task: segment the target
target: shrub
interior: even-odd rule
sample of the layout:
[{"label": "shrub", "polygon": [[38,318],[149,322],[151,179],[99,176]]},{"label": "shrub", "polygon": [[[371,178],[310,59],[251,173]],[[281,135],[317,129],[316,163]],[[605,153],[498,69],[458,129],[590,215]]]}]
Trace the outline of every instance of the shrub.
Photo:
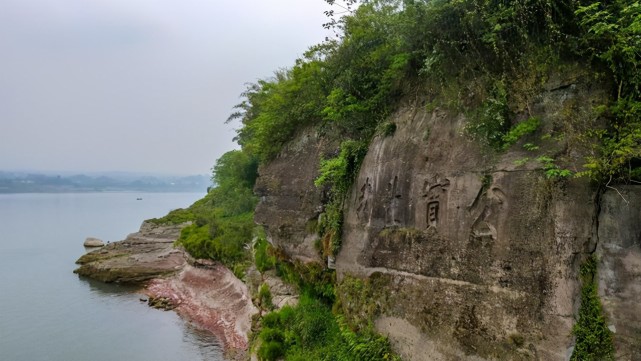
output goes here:
[{"label": "shrub", "polygon": [[268,357],[282,357],[287,360],[348,360],[352,361],[369,360],[399,360],[392,354],[388,340],[370,330],[364,330],[355,333],[344,320],[342,316],[333,314],[330,305],[309,292],[303,291],[300,297],[299,304],[294,307],[286,306],[279,311],[266,314],[262,320],[262,329],[259,334],[260,345],[258,353],[262,360],[273,360]]},{"label": "shrub", "polygon": [[597,268],[597,260],[595,256],[590,256],[581,267],[580,272],[582,285],[581,294],[581,303],[577,322],[573,327],[572,332],[576,339],[575,347],[571,359],[573,361],[610,360],[614,360],[614,354],[613,337],[611,332],[607,327],[598,293],[598,289],[596,280]]},{"label": "shrub", "polygon": [[547,178],[552,179],[556,179],[567,178],[573,175],[572,171],[565,169],[560,168],[556,163],[555,165],[555,160],[548,156],[544,155],[537,158],[536,159],[543,167]]},{"label": "shrub", "polygon": [[323,255],[337,255],[341,245],[343,217],[343,208],[344,202],[347,197],[354,179],[357,175],[361,163],[367,151],[367,142],[346,141],[341,144],[339,155],[335,157],[321,161],[319,177],[315,181],[316,187],[331,187],[329,203],[325,205],[325,211],[321,216],[318,226],[319,234],[323,240]]},{"label": "shrub", "polygon": [[273,312],[266,314],[262,319],[262,324],[263,328],[267,329],[270,328],[277,328],[283,326],[281,322],[281,314],[278,312]]},{"label": "shrub", "polygon": [[275,267],[276,263],[276,258],[273,254],[272,247],[267,240],[263,238],[259,238],[256,242],[254,246],[254,262],[258,270],[262,273],[266,271]]},{"label": "shrub", "polygon": [[385,123],[384,122],[381,128],[381,134],[386,137],[391,136],[394,134],[397,128],[397,127],[396,123],[390,121]]},{"label": "shrub", "polygon": [[270,310],[274,308],[274,306],[272,302],[272,297],[271,292],[268,285],[264,283],[263,283],[259,289],[258,296],[257,296],[260,307],[265,310]]},{"label": "shrub", "polygon": [[274,361],[284,355],[284,351],[282,343],[273,341],[263,342],[260,346],[257,353],[258,356],[261,361]]},{"label": "shrub", "polygon": [[479,108],[474,111],[471,120],[466,126],[466,131],[474,138],[488,145],[497,150],[502,148],[504,143],[504,138],[509,128],[509,122],[510,114],[508,106],[506,87],[503,82],[496,82],[491,96],[483,102]]},{"label": "shrub", "polygon": [[[510,129],[502,138],[503,143],[502,148],[506,149],[515,143],[524,136],[532,133],[536,131],[540,125],[540,120],[535,117],[531,117],[526,120],[517,124]],[[533,145],[527,143],[524,147],[532,149]]]},{"label": "shrub", "polygon": [[180,224],[194,220],[194,216],[193,212],[189,209],[184,209],[180,208],[176,209],[170,211],[166,216],[159,218],[153,218],[146,221],[156,224],[167,224],[171,225]]},{"label": "shrub", "polygon": [[213,179],[216,186],[202,199],[196,202],[186,210],[175,210],[156,222],[182,223],[185,219],[192,220],[193,224],[183,229],[177,243],[185,248],[193,257],[217,260],[224,264],[233,271],[235,275],[242,277],[249,263],[251,257],[245,246],[252,240],[254,233],[253,211],[257,201],[252,191],[257,175],[257,159],[252,156],[241,151],[231,151],[223,155],[217,162],[213,169]]}]

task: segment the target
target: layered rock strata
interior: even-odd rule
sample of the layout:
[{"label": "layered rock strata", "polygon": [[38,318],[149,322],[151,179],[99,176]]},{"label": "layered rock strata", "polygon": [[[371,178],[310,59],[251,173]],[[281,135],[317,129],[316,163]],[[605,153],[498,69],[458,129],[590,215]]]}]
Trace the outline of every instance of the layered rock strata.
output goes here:
[{"label": "layered rock strata", "polygon": [[184,225],[159,226],[149,222],[143,222],[138,232],[128,235],[125,240],[111,243],[97,250],[87,253],[79,258],[76,262],[80,267],[73,272],[75,273],[105,282],[128,283],[137,283],[161,276],[174,274],[179,271],[186,265],[187,261],[185,252],[172,246],[177,239]]},{"label": "layered rock strata", "polygon": [[251,325],[251,318],[257,311],[253,304],[247,287],[226,268],[213,262],[192,260],[184,250],[174,247],[174,243],[184,225],[157,225],[145,221],[138,232],[131,234],[123,241],[111,243],[102,248],[83,255],[77,262],[80,266],[74,273],[106,282],[141,284],[150,301],[150,305],[166,309],[172,309],[188,320],[216,335],[223,342],[228,358],[243,359],[248,349],[248,335]]},{"label": "layered rock strata", "polygon": [[175,311],[185,318],[194,322],[201,327],[213,333],[223,341],[226,350],[248,350],[248,335],[251,328],[251,316],[258,312],[251,301],[247,287],[226,268],[221,265],[212,265],[206,268],[197,268],[187,264],[182,270],[173,277],[165,278],[158,278],[150,281],[146,288],[146,293],[151,297],[169,300],[174,307]]}]

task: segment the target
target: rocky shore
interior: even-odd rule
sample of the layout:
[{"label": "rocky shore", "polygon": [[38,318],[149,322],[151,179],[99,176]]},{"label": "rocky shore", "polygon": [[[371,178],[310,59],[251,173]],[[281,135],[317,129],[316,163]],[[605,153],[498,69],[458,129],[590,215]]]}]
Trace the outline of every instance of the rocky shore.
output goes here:
[{"label": "rocky shore", "polygon": [[247,336],[251,328],[251,316],[258,312],[252,302],[247,288],[244,283],[234,276],[232,272],[222,265],[212,265],[206,268],[196,267],[189,264],[173,277],[152,279],[145,288],[150,299],[162,299],[167,300],[175,306],[175,311],[182,316],[214,334],[222,340],[226,350],[231,353],[237,353],[248,349],[248,341]]},{"label": "rocky shore", "polygon": [[143,222],[138,232],[130,234],[122,241],[110,243],[103,247],[85,254],[75,262],[81,266],[73,272],[75,273],[105,282],[128,283],[140,283],[157,277],[168,276],[180,271],[187,263],[187,257],[184,251],[176,248],[172,245],[180,234],[181,229],[186,225],[177,225],[161,226],[148,222]]},{"label": "rocky shore", "polygon": [[122,241],[110,243],[103,247],[83,255],[76,262],[80,266],[73,273],[105,282],[140,284],[149,298],[149,304],[158,308],[175,310],[179,315],[216,335],[224,343],[226,355],[235,358],[242,357],[246,354],[248,346],[247,336],[251,326],[251,316],[259,311],[254,307],[248,288],[224,266],[210,262],[201,262],[191,259],[187,253],[173,245],[184,225],[158,225],[144,221],[139,231],[128,236]]}]

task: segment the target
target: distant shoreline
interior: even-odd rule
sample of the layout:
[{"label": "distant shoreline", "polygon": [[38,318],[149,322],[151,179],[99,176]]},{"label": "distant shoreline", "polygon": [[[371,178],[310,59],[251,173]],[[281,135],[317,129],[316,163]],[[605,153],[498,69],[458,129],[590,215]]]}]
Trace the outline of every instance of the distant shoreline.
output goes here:
[{"label": "distant shoreline", "polygon": [[207,188],[213,186],[209,175],[171,176],[123,175],[118,174],[91,176],[85,174],[65,175],[66,176],[37,173],[15,173],[0,171],[0,193],[76,193],[99,192],[152,192],[156,193],[179,192],[206,192]]},{"label": "distant shoreline", "polygon": [[205,189],[164,189],[160,190],[146,189],[78,189],[56,190],[40,189],[42,190],[8,190],[0,188],[0,194],[61,194],[84,193],[201,193],[205,194],[207,190]]}]

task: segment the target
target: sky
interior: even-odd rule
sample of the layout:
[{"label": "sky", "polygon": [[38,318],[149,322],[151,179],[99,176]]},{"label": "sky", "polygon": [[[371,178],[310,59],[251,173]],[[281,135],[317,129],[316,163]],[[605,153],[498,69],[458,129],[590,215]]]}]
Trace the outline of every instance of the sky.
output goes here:
[{"label": "sky", "polygon": [[322,26],[328,6],[323,0],[56,0],[0,0],[0,170],[19,171],[77,172],[122,171],[173,174],[208,174],[218,156],[238,146],[232,141],[238,124],[225,124],[247,83],[271,76],[275,70],[293,65],[306,49],[330,35]]}]

